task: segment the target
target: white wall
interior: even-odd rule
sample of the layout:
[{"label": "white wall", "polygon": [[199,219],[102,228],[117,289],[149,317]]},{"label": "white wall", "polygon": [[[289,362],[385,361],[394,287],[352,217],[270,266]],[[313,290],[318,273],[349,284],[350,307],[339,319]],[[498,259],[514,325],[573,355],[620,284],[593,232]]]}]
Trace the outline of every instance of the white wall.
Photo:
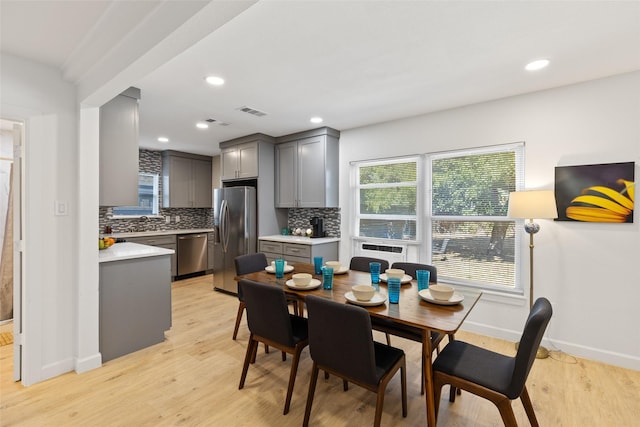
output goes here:
[{"label": "white wall", "polygon": [[[352,203],[349,185],[349,161],[467,148],[525,141],[525,180],[527,189],[554,189],[554,166],[636,161],[636,181],[640,164],[640,72],[618,76],[511,98],[344,131],[340,139],[340,205],[342,209],[342,237],[352,236],[350,218]],[[640,216],[636,211],[634,224],[604,224],[540,221],[541,231],[535,236],[535,296],[548,296],[554,307],[554,314],[546,336],[548,346],[581,356],[640,370],[640,311],[638,307],[640,300]],[[522,300],[484,295],[464,325],[465,329],[517,341],[528,311],[528,303]],[[528,238],[523,238],[520,250],[523,259],[518,275],[528,281]],[[349,238],[342,238],[340,252],[347,259],[352,253]],[[601,287],[618,290],[617,298],[604,298],[600,292]]]},{"label": "white wall", "polygon": [[[76,173],[78,160],[76,91],[74,86],[63,81],[59,71],[9,55],[1,54],[1,75],[2,96],[0,116],[9,119],[24,120],[26,124],[25,165],[25,234],[24,245],[26,258],[23,295],[26,305],[23,313],[25,320],[23,324],[25,337],[24,351],[27,356],[22,384],[28,385],[73,369],[76,327],[75,318],[75,300],[77,289],[76,266],[77,178]],[[54,215],[54,201],[66,202],[68,214],[61,216]]]}]

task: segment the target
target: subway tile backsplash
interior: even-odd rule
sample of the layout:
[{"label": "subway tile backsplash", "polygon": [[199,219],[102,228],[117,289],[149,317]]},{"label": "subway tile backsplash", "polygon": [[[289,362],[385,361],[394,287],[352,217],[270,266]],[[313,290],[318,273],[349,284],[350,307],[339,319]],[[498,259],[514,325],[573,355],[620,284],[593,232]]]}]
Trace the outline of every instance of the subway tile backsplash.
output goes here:
[{"label": "subway tile backsplash", "polygon": [[[136,218],[128,219],[120,219],[108,218],[112,207],[100,206],[99,211],[99,233],[104,233],[105,227],[110,225],[113,233],[119,233],[133,231],[154,231],[207,228],[212,228],[213,220],[213,208],[159,208],[159,214],[161,218],[150,217],[147,221]],[[160,151],[146,150],[139,150],[139,168],[140,172],[151,173],[162,175],[162,159]],[[159,188],[160,196],[159,205],[162,206],[162,180],[160,177],[159,184]],[[170,223],[166,223],[166,216],[170,216]],[[180,222],[176,223],[176,217],[180,217]]]}]

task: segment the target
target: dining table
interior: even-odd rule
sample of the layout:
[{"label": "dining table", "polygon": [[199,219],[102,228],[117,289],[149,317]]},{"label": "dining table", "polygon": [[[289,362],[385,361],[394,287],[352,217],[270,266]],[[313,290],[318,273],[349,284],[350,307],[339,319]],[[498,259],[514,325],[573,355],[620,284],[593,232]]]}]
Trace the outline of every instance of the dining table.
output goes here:
[{"label": "dining table", "polygon": [[[431,330],[452,336],[458,330],[483,293],[476,290],[465,290],[464,294],[456,293],[461,302],[449,305],[444,305],[426,301],[419,295],[415,278],[411,278],[411,281],[403,280],[398,303],[390,303],[387,296],[386,282],[380,281],[377,298],[385,300],[381,303],[376,305],[363,304],[356,301],[350,293],[352,286],[360,284],[371,285],[371,277],[369,272],[341,269],[333,277],[332,289],[324,289],[322,285],[322,275],[315,275],[313,264],[295,263],[292,270],[279,279],[268,269],[236,277],[237,281],[244,279],[280,286],[288,296],[295,296],[298,300],[301,314],[305,296],[312,295],[323,297],[337,302],[360,305],[369,312],[371,317],[378,317],[399,325],[406,325],[422,330],[422,341],[424,380],[427,426],[436,427],[436,419],[433,384]],[[310,273],[315,280],[321,283],[317,288],[312,286],[307,289],[297,289],[291,286],[294,273]]]}]

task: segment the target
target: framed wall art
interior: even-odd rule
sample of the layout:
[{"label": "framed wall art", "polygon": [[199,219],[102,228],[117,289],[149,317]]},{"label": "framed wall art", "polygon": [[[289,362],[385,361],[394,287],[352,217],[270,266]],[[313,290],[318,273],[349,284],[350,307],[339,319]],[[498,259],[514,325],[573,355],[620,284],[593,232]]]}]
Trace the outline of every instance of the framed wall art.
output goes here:
[{"label": "framed wall art", "polygon": [[617,163],[555,167],[555,194],[559,221],[603,222],[610,223],[633,223],[635,183],[634,179],[635,163],[631,162]]}]

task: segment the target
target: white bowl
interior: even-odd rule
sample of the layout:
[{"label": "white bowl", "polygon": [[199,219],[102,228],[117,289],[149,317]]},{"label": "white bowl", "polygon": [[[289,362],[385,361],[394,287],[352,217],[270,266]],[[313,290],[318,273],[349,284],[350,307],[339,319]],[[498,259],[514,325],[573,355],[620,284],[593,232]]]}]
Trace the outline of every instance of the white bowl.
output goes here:
[{"label": "white bowl", "polygon": [[[272,261],[271,264],[272,269],[275,270],[275,261]],[[287,262],[285,259],[284,264],[285,269],[287,266]]]},{"label": "white bowl", "polygon": [[340,270],[341,268],[341,263],[338,261],[328,261],[324,264],[328,267],[333,268],[334,273]]},{"label": "white bowl", "polygon": [[450,286],[446,285],[430,285],[428,288],[432,297],[437,300],[447,301],[453,296],[454,292],[454,288]]},{"label": "white bowl", "polygon": [[294,282],[296,286],[303,287],[308,286],[312,278],[312,275],[307,273],[297,273],[292,275],[292,279]]},{"label": "white bowl", "polygon": [[405,271],[401,269],[387,269],[385,272],[387,276],[387,278],[397,278],[401,279],[405,276]]},{"label": "white bowl", "polygon": [[368,285],[356,285],[351,288],[354,295],[357,300],[362,301],[370,301],[373,297],[375,293],[375,287]]}]

